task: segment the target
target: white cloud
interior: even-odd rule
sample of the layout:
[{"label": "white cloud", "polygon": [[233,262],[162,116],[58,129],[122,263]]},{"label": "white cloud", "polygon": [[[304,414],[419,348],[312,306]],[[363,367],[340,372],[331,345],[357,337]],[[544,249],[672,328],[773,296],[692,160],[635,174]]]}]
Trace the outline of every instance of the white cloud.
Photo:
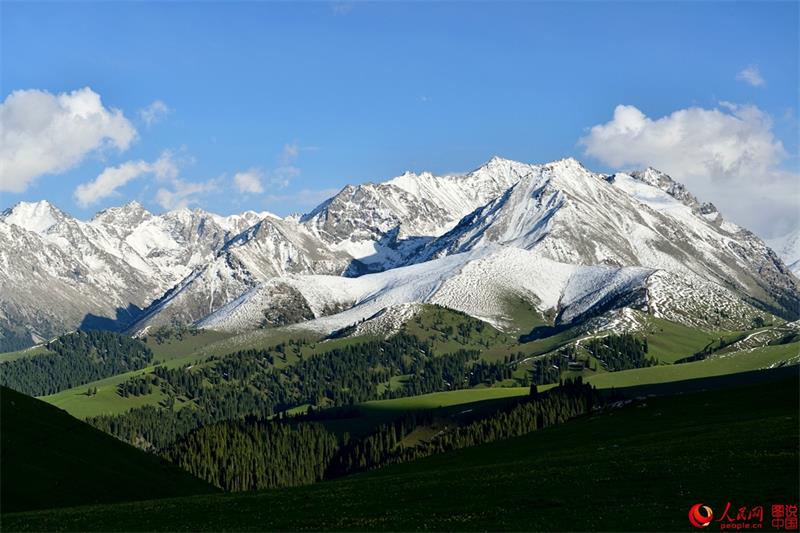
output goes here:
[{"label": "white cloud", "polygon": [[156,198],[156,202],[163,208],[169,210],[186,207],[189,205],[198,203],[202,195],[218,190],[219,186],[217,180],[210,180],[206,182],[189,182],[179,179],[174,179],[172,182],[172,190],[161,188],[157,191]]},{"label": "white cloud", "polygon": [[294,166],[288,165],[289,166],[284,166],[274,169],[270,172],[269,181],[270,185],[277,188],[286,188],[291,182],[295,178],[299,176],[301,172],[300,169]]},{"label": "white cloud", "polygon": [[265,192],[265,184],[270,190],[287,188],[292,180],[301,175],[301,170],[294,164],[301,151],[317,149],[313,147],[302,147],[296,142],[285,144],[276,159],[276,166],[265,172],[255,168],[240,172],[234,175],[233,180],[235,186],[240,193],[259,194]]},{"label": "white cloud", "polygon": [[338,15],[346,15],[355,7],[355,3],[351,1],[334,1],[330,3],[330,7],[333,14]]},{"label": "white cloud", "polygon": [[783,145],[774,135],[770,116],[755,106],[743,106],[722,101],[716,109],[691,108],[681,109],[661,118],[651,119],[634,106],[618,105],[611,121],[594,126],[579,142],[585,147],[585,153],[616,169],[651,166],[661,169],[685,185],[703,200],[714,202],[729,218],[766,236],[798,224],[798,176],[779,168],[786,155]]},{"label": "white cloud", "polygon": [[745,68],[738,73],[737,72],[736,80],[743,81],[754,87],[759,87],[764,86],[766,82],[762,76],[758,67],[753,65],[752,65]]},{"label": "white cloud", "polygon": [[12,92],[0,106],[0,169],[0,191],[11,192],[22,192],[40,175],[64,172],[80,163],[89,153],[109,147],[114,147],[122,151],[126,150],[137,136],[137,131],[120,110],[104,107],[99,94],[87,87],[74,91],[55,95],[42,90],[20,90]]},{"label": "white cloud", "polygon": [[291,164],[298,156],[300,152],[300,145],[296,142],[284,144],[281,154],[279,158],[280,164],[285,166]]},{"label": "white cloud", "polygon": [[150,163],[140,160],[126,162],[114,167],[108,167],[93,181],[81,184],[75,189],[74,194],[77,203],[82,207],[86,207],[100,200],[116,194],[116,190],[131,181],[143,175],[152,173],[159,179],[175,179],[178,174],[178,167],[172,159],[171,152],[165,150],[156,162]]},{"label": "white cloud", "polygon": [[172,152],[168,150],[165,150],[156,161],[152,163],[152,169],[151,170],[159,180],[169,179],[173,179],[177,178],[179,171],[178,165],[175,160]]},{"label": "white cloud", "polygon": [[773,134],[771,118],[755,106],[743,106],[722,102],[721,109],[689,108],[675,111],[671,115],[654,120],[646,116],[634,106],[619,105],[615,108],[613,119],[607,123],[594,126],[580,141],[585,147],[586,153],[614,167],[629,165],[650,165],[657,166],[679,175],[725,177],[762,175],[771,172],[785,156],[783,145]]},{"label": "white cloud", "polygon": [[288,186],[290,182],[301,174],[301,170],[294,164],[300,153],[301,149],[300,145],[296,142],[285,144],[278,158],[278,166],[269,172],[269,182],[271,186],[278,188],[284,188]]},{"label": "white cloud", "polygon": [[256,169],[251,169],[246,171],[238,173],[234,175],[234,183],[241,194],[242,193],[261,194],[264,190],[261,181],[262,173]]},{"label": "white cloud", "polygon": [[109,196],[113,195],[118,188],[141,175],[150,171],[151,166],[148,162],[141,161],[129,161],[115,167],[108,167],[93,181],[79,185],[74,192],[75,199],[80,206],[85,207]]},{"label": "white cloud", "polygon": [[167,114],[172,111],[162,100],[156,100],[139,111],[139,115],[141,119],[148,127],[160,121]]}]

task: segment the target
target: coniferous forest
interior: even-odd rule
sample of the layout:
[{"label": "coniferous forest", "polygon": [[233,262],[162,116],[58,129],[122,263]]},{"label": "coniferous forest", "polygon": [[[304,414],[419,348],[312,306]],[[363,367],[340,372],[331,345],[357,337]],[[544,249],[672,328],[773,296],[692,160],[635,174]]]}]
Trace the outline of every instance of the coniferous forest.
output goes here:
[{"label": "coniferous forest", "polygon": [[[282,345],[262,350],[248,350],[213,359],[207,365],[174,369],[157,366],[152,378],[135,377],[119,386],[120,394],[134,395],[147,393],[149,387],[156,384],[168,395],[162,407],[144,406],[120,415],[91,417],[88,422],[124,440],[146,449],[163,449],[191,430],[214,422],[253,416],[264,418],[298,405],[343,406],[379,398],[392,398],[466,388],[482,383],[489,385],[510,376],[510,367],[503,362],[489,363],[479,361],[479,351],[459,349],[453,353],[433,355],[430,344],[411,335],[399,334],[388,339],[364,342],[330,350],[282,368],[274,366],[275,354],[287,349]],[[378,393],[379,386],[397,376],[406,376],[402,388]],[[192,402],[196,408],[174,409],[177,399]]]},{"label": "coniferous forest", "polygon": [[591,411],[601,403],[597,392],[579,379],[565,381],[561,386],[539,395],[534,387],[531,395],[479,418],[461,424],[451,421],[431,439],[412,443],[403,442],[416,429],[435,423],[433,415],[425,412],[405,414],[361,437],[339,436],[325,428],[325,415],[321,413],[312,416],[273,420],[266,420],[249,417],[239,421],[225,421],[205,426],[189,433],[162,452],[165,457],[195,475],[229,491],[251,490],[311,483],[395,463],[404,462],[452,450],[522,435],[561,423]]},{"label": "coniferous forest", "polygon": [[647,357],[648,347],[646,338],[642,338],[629,334],[611,335],[591,339],[582,344],[594,357],[600,361],[608,371],[618,371],[657,365],[659,361],[652,357]]},{"label": "coniferous forest", "polygon": [[318,423],[289,424],[248,418],[242,421],[229,421],[205,426],[190,433],[164,452],[164,456],[189,472],[227,491],[238,491],[307,484],[323,479],[326,467],[337,449],[337,438]]},{"label": "coniferous forest", "polygon": [[59,337],[45,345],[50,352],[3,363],[0,375],[0,384],[4,385],[29,395],[38,396],[46,395],[117,374],[140,369],[148,365],[153,359],[152,351],[139,340],[107,331],[79,331]]}]

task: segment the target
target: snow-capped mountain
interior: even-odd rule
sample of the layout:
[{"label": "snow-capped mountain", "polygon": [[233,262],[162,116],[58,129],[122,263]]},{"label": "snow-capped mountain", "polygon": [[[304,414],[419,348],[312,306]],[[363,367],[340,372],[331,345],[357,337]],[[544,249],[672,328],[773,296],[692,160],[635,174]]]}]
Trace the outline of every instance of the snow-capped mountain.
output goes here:
[{"label": "snow-capped mountain", "polygon": [[[77,327],[91,319],[139,330],[153,325],[194,322],[205,327],[235,330],[293,324],[327,333],[378,315],[387,323],[427,302],[445,305],[502,326],[507,323],[510,301],[524,300],[560,324],[577,323],[605,313],[634,308],[687,324],[713,329],[738,327],[765,311],[795,320],[800,308],[799,282],[777,255],[752,233],[725,220],[712,204],[701,203],[684,187],[656,169],[610,175],[592,173],[572,158],[536,166],[496,158],[466,175],[405,174],[381,183],[349,186],[306,215],[283,218],[264,212],[221,217],[195,208],[154,215],[137,203],[106,209],[87,222],[76,220],[48,203],[21,203],[0,215],[0,330],[46,336]],[[791,246],[781,248],[791,258]]]},{"label": "snow-capped mountain", "polygon": [[[562,263],[547,259],[537,252],[514,247],[491,245],[459,254],[450,255],[429,261],[354,278],[331,276],[285,276],[260,283],[198,323],[205,328],[240,331],[272,324],[270,318],[285,312],[287,301],[306,321],[296,327],[330,333],[381,314],[386,310],[407,309],[413,303],[433,303],[461,311],[503,328],[510,324],[511,304],[521,300],[531,303],[541,314],[557,309],[556,325],[576,323],[606,312],[627,307],[649,311],[657,316],[705,328],[732,327],[739,318],[749,320],[760,313],[732,292],[714,283],[695,280],[691,283],[676,275],[659,270],[639,267],[591,266]],[[708,308],[714,311],[697,316],[689,311]],[[347,309],[335,314],[330,310]]]},{"label": "snow-capped mountain", "polygon": [[200,320],[236,298],[261,282],[289,274],[325,274],[342,275],[352,263],[353,258],[343,252],[328,249],[325,244],[303,226],[294,221],[281,220],[273,217],[266,217],[229,240],[213,259],[197,269],[163,297],[152,304],[145,312],[135,327],[139,329],[149,326],[176,323],[190,323]]},{"label": "snow-capped mountain", "polygon": [[248,211],[241,214],[223,217],[197,209],[191,210],[184,208],[168,212],[160,216],[152,215],[135,201],[120,207],[112,208],[101,211],[88,224],[99,228],[116,239],[111,241],[112,245],[119,243],[118,253],[124,254],[129,250],[134,252],[134,256],[126,256],[129,261],[146,270],[152,275],[164,279],[159,284],[159,295],[191,273],[194,269],[211,261],[228,240],[264,218],[279,218],[270,213]]},{"label": "snow-capped mountain", "polygon": [[641,173],[608,176],[590,172],[573,158],[540,166],[500,196],[461,220],[454,229],[427,244],[414,260],[419,261],[468,251],[495,244],[534,250],[553,260],[568,264],[638,266],[675,273],[685,278],[710,281],[738,292],[766,310],[779,314],[796,313],[800,302],[798,281],[774,253],[753,234],[725,221],[711,204],[702,204],[667,176],[651,169]]},{"label": "snow-capped mountain", "polygon": [[768,244],[777,254],[797,277],[800,277],[800,227],[782,237],[769,240]]},{"label": "snow-capped mountain", "polygon": [[26,337],[30,334],[35,339],[44,338],[81,326],[112,326],[131,322],[139,312],[198,267],[211,261],[229,238],[269,214],[246,213],[229,217],[221,217],[199,210],[182,209],[156,217],[135,202],[102,211],[88,222],[77,220],[45,201],[34,203],[22,202],[0,214],[0,329]]},{"label": "snow-capped mountain", "polygon": [[382,183],[368,183],[354,186],[350,185],[306,215],[300,217],[300,222],[332,248],[346,252],[359,261],[365,270],[384,270],[406,262],[424,243],[448,230],[462,217],[496,197],[530,172],[530,166],[496,157],[479,168],[464,175],[435,176],[427,172],[420,174],[408,172]]}]

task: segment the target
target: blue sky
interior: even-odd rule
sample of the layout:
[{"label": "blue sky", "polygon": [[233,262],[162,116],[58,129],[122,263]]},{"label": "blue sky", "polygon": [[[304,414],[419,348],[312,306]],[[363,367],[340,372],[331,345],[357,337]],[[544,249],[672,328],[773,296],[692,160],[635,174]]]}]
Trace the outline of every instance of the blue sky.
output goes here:
[{"label": "blue sky", "polygon": [[[77,216],[87,217],[99,209],[134,199],[156,212],[179,205],[199,206],[223,214],[254,208],[283,214],[306,210],[343,184],[384,180],[408,169],[440,173],[467,171],[495,155],[537,163],[574,155],[592,169],[608,171],[657,163],[736,220],[771,235],[797,226],[796,185],[798,158],[798,3],[763,3],[266,3],[144,3],[2,3],[2,98],[8,113],[14,104],[17,117],[30,117],[30,100],[8,98],[14,91],[37,90],[56,96],[87,87],[102,99],[103,113],[121,112],[130,131],[81,128],[67,140],[88,136],[64,161],[56,157],[64,141],[19,118],[13,125],[22,132],[13,143],[4,136],[4,156],[24,170],[3,170],[2,208],[21,200],[48,199]],[[614,113],[621,104],[641,111],[637,128],[653,138],[632,142],[619,127],[627,115]],[[144,162],[120,180],[102,180],[79,202],[75,189],[128,162]],[[734,141],[744,145],[721,148],[710,138],[673,138],[676,130],[735,132]],[[761,206],[778,205],[779,221],[752,214],[753,195],[761,195]],[[155,101],[164,104],[148,123],[140,112]],[[154,162],[167,157],[170,171],[156,172]],[[51,164],[22,161],[27,151]],[[706,148],[688,157],[686,147],[699,144]],[[731,157],[727,164],[713,166],[708,161]],[[735,154],[754,152],[745,160]]]}]

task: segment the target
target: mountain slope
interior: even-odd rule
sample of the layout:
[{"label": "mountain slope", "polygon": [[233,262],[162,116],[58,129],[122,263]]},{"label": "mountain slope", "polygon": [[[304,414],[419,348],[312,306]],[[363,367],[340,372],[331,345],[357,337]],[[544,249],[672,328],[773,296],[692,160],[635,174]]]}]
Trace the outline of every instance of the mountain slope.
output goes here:
[{"label": "mountain slope", "polygon": [[144,273],[132,268],[120,259],[104,252],[90,243],[88,238],[79,236],[78,243],[74,249],[67,249],[36,233],[0,221],[0,329],[38,341],[75,328],[93,317],[125,320],[128,314],[145,305],[158,288]]},{"label": "mountain slope", "polygon": [[[198,323],[202,327],[231,331],[240,331],[265,325],[264,318],[277,315],[288,306],[294,309],[306,309],[305,318],[313,320],[294,326],[327,334],[368,319],[388,308],[416,303],[433,303],[461,311],[502,328],[509,327],[512,302],[521,300],[532,304],[541,315],[552,314],[557,325],[572,324],[612,310],[628,307],[648,310],[658,316],[690,325],[712,328],[733,327],[740,321],[748,323],[759,313],[731,292],[713,283],[696,280],[691,285],[683,278],[664,271],[639,267],[589,266],[560,263],[544,257],[535,251],[493,245],[420,263],[355,278],[316,275],[284,276],[260,283]],[[330,310],[347,309],[331,316]]]},{"label": "mountain slope", "polygon": [[422,244],[452,227],[461,217],[499,195],[530,172],[531,166],[495,157],[484,165],[465,175],[434,176],[430,173],[417,174],[409,172],[379,184],[369,183],[355,186],[349,185],[337,194],[300,219],[307,228],[334,249],[346,251],[361,262],[369,270],[383,270],[399,265]]},{"label": "mountain slope", "polygon": [[80,326],[116,329],[131,322],[140,311],[197,268],[211,261],[229,238],[270,214],[249,212],[229,217],[221,217],[198,210],[183,209],[156,216],[135,202],[102,211],[87,223],[71,217],[46,201],[34,203],[22,202],[0,214],[0,327],[6,344],[17,337],[27,344],[49,338]]},{"label": "mountain slope", "polygon": [[[351,280],[279,276],[250,285],[199,323],[205,327],[236,330],[316,319],[306,326],[328,333],[368,318],[389,307],[422,302],[440,303],[503,327],[509,300],[518,299],[535,304],[540,313],[553,312],[557,324],[573,323],[625,306],[645,309],[659,317],[706,329],[748,327],[759,312],[752,306],[793,318],[800,300],[795,279],[765,245],[752,234],[723,220],[712,204],[702,204],[681,185],[654,169],[612,176],[591,173],[573,159],[542,165],[525,165],[496,159],[461,179],[466,183],[490,184],[482,189],[493,192],[511,182],[503,193],[463,218],[454,228],[440,237],[430,238],[408,257],[407,263],[427,265],[416,269],[397,268]],[[381,185],[348,189],[301,220],[306,224],[322,221],[337,228],[335,215],[344,219],[344,234],[362,235],[349,223],[367,220],[361,210],[374,216],[373,201],[387,191],[381,186],[402,184],[404,191],[432,198],[439,196],[452,213],[471,204],[446,193],[451,179],[407,174]],[[408,243],[412,230],[390,225],[402,219],[397,209],[387,223],[394,244]],[[418,233],[430,232],[430,217],[410,220]],[[530,250],[531,254],[502,253],[507,248]],[[354,308],[326,319],[332,310]],[[287,321],[287,308],[295,308],[294,317]],[[381,232],[375,230],[366,237],[380,239]],[[436,261],[447,256],[461,256],[450,261]],[[431,180],[440,180],[438,188],[429,187]]]},{"label": "mountain slope", "polygon": [[798,277],[800,277],[800,229],[797,229],[779,238],[768,240],[769,245],[786,264],[791,271]]},{"label": "mountain slope", "polygon": [[267,217],[228,241],[215,258],[204,266],[197,269],[159,300],[155,302],[143,313],[143,317],[131,328],[134,332],[150,326],[176,323],[191,323],[201,319],[232,301],[261,282],[289,274],[327,274],[342,275],[352,263],[352,258],[343,252],[331,251],[304,227],[294,222]]},{"label": "mountain slope", "polygon": [[712,206],[691,206],[692,200],[682,187],[667,188],[680,196],[682,201],[648,182],[651,172],[641,173],[639,177],[623,174],[607,176],[590,172],[575,160],[568,159],[536,167],[535,171],[496,199],[467,216],[451,231],[427,244],[414,261],[422,261],[497,244],[537,251],[545,257],[569,264],[636,266],[664,270],[682,276],[688,281],[710,281],[740,294],[745,299],[771,312],[794,318],[800,306],[800,288],[797,280],[770,249],[752,233],[722,221]]},{"label": "mountain slope", "polygon": [[141,451],[73,418],[65,412],[46,403],[4,387],[0,387],[0,434],[2,462],[3,467],[0,471],[0,507],[4,513],[50,508],[182,496],[215,492],[213,487],[152,455]]},{"label": "mountain slope", "polygon": [[[791,320],[800,316],[800,283],[774,252],[752,233],[723,219],[713,205],[700,203],[684,186],[655,169],[611,175],[592,173],[572,158],[536,166],[495,158],[465,175],[404,174],[383,183],[348,186],[305,216],[282,219],[271,214],[249,212],[224,218],[196,209],[153,215],[136,203],[103,211],[89,222],[77,221],[47,203],[20,204],[0,215],[0,325],[1,343],[17,349],[30,342],[80,326],[125,327],[134,332],[156,324],[197,323],[223,329],[272,326],[319,320],[309,326],[321,330],[352,324],[391,306],[427,302],[444,304],[503,326],[508,299],[525,301],[565,325],[630,305],[683,324],[707,328],[744,327],[760,313],[772,313]],[[585,277],[574,296],[567,288]],[[502,253],[502,249],[524,250],[530,254]],[[324,321],[352,307],[354,311]]]}]

